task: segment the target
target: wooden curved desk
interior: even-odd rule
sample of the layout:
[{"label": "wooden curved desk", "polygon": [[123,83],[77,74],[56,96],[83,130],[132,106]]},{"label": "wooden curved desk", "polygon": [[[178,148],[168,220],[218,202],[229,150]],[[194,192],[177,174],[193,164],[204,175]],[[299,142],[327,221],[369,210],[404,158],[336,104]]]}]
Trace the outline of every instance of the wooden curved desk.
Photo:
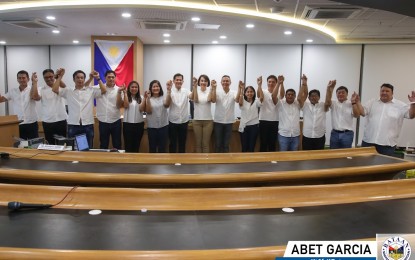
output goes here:
[{"label": "wooden curved desk", "polygon": [[11,159],[1,161],[0,168],[0,178],[3,182],[22,183],[48,183],[60,185],[105,186],[141,187],[230,187],[275,185],[352,182],[366,180],[374,180],[391,179],[393,175],[402,170],[415,168],[415,162],[407,161],[377,154],[374,148],[343,149],[335,150],[285,152],[267,153],[211,154],[129,154],[86,152],[63,152],[0,148],[0,151],[11,153]]},{"label": "wooden curved desk", "polygon": [[[5,206],[9,200],[19,200],[34,203],[53,203],[60,200],[73,187],[1,184],[0,189],[4,195],[0,197],[0,258],[39,259],[110,259],[121,258],[160,259],[272,259],[282,255],[286,242],[290,240],[340,240],[373,239],[376,233],[415,233],[415,227],[411,222],[415,202],[414,179],[373,182],[285,187],[232,188],[210,189],[149,189],[78,187],[58,206],[53,209],[12,212],[8,212]],[[103,215],[90,216],[87,209],[103,209]],[[290,214],[282,213],[281,207],[293,207],[296,211]],[[148,207],[146,211],[142,211],[143,207]]]}]

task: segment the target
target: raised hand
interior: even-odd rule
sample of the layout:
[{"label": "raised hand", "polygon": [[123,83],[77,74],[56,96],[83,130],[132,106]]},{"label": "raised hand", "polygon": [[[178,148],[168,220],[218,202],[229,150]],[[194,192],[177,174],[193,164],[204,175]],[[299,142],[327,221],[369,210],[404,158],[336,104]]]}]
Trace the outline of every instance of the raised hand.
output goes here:
[{"label": "raised hand", "polygon": [[302,84],[307,85],[307,81],[308,79],[304,73],[301,78],[302,82]]},{"label": "raised hand", "polygon": [[173,80],[168,80],[166,84],[167,90],[167,91],[171,91],[173,82],[171,81]]},{"label": "raised hand", "polygon": [[415,91],[412,91],[408,96],[409,101],[411,102],[415,102]]},{"label": "raised hand", "polygon": [[355,92],[354,91],[351,97],[351,102],[353,103],[360,102],[360,98],[358,94]]},{"label": "raised hand", "polygon": [[336,84],[336,80],[330,80],[327,86],[330,90],[333,90],[334,89]]},{"label": "raised hand", "polygon": [[37,73],[35,72],[33,72],[31,78],[31,79],[33,83],[37,83],[38,81]]},{"label": "raised hand", "polygon": [[258,86],[262,86],[262,76],[261,76],[257,78],[257,84]]},{"label": "raised hand", "polygon": [[145,96],[146,98],[150,98],[151,96],[151,95],[150,91],[145,91]]},{"label": "raised hand", "polygon": [[241,92],[243,92],[245,88],[245,84],[240,80],[238,86],[241,90]]},{"label": "raised hand", "polygon": [[282,84],[283,83],[285,79],[283,75],[279,75],[277,78],[277,82],[278,84]]},{"label": "raised hand", "polygon": [[192,82],[193,86],[196,87],[198,82],[197,78],[195,77],[193,77]]},{"label": "raised hand", "polygon": [[91,72],[90,75],[91,76],[95,78],[96,79],[98,79],[100,75],[99,74],[98,72],[94,70],[94,71]]},{"label": "raised hand", "polygon": [[217,84],[216,80],[212,80],[211,83],[213,89],[216,89],[217,85]]}]

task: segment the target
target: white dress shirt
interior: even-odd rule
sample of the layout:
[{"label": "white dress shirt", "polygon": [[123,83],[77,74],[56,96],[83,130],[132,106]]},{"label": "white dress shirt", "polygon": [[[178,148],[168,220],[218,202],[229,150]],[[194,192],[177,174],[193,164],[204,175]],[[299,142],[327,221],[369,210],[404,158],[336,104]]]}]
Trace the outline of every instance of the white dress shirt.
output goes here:
[{"label": "white dress shirt", "polygon": [[[139,108],[140,104],[134,99],[133,98],[131,103],[129,103],[129,108],[124,108],[123,122],[126,123],[140,123],[144,122],[143,113],[144,112],[140,112]],[[141,102],[144,102],[143,96],[141,96]]]},{"label": "white dress shirt", "polygon": [[232,90],[230,90],[226,93],[225,91],[218,91],[216,94],[215,113],[214,118],[214,122],[225,124],[228,124],[233,123],[236,121],[235,114],[235,104],[236,92]]},{"label": "white dress shirt", "polygon": [[101,89],[94,87],[88,86],[80,89],[73,88],[71,89],[67,87],[65,88],[59,88],[59,96],[66,98],[68,107],[68,124],[71,125],[81,125],[79,124],[86,125],[94,124],[93,108],[94,106],[94,98],[101,97]]},{"label": "white dress shirt", "polygon": [[260,105],[260,101],[256,99],[254,103],[250,103],[244,99],[242,104],[244,105],[240,106],[241,112],[241,116],[239,128],[239,132],[243,133],[244,131],[245,126],[256,125],[254,124],[259,124],[259,118],[258,109]]},{"label": "white dress shirt", "polygon": [[378,99],[371,99],[364,106],[366,125],[363,138],[363,141],[369,143],[387,146],[396,146],[400,132],[402,128],[404,118],[409,118],[409,105],[408,105],[401,101],[393,98],[392,101],[385,103]]},{"label": "white dress shirt", "polygon": [[209,101],[208,100],[210,89],[207,88],[205,91],[201,91],[201,89],[197,87],[198,95],[198,102],[194,102],[194,120],[212,120],[211,106],[211,102]]},{"label": "white dress shirt", "polygon": [[324,102],[319,102],[314,105],[310,102],[306,101],[302,109],[303,111],[303,135],[308,138],[320,138],[325,135],[326,129],[326,113],[325,109]]},{"label": "white dress shirt", "polygon": [[22,120],[21,124],[30,124],[38,121],[36,109],[36,100],[31,99],[30,95],[31,87],[27,86],[22,92],[19,87],[11,89],[9,92],[4,95],[8,101],[12,101],[12,105],[14,113],[18,116],[18,120]]},{"label": "white dress shirt", "polygon": [[172,123],[176,124],[180,124],[185,123],[189,121],[189,101],[188,97],[190,93],[191,92],[187,89],[182,87],[178,90],[176,87],[172,87],[171,92],[171,103],[169,109],[169,121]]},{"label": "white dress shirt", "polygon": [[164,100],[163,96],[159,96],[161,97],[150,97],[151,110],[152,112],[147,114],[146,118],[147,120],[147,127],[150,128],[161,128],[168,125],[168,114],[167,109],[168,108],[164,107]]},{"label": "white dress shirt", "polygon": [[264,97],[263,101],[260,105],[259,120],[270,121],[278,121],[279,119],[279,114],[277,108],[272,99],[272,93],[267,90],[263,90]]},{"label": "white dress shirt", "polygon": [[112,123],[120,119],[120,111],[118,107],[116,106],[117,96],[118,91],[119,87],[118,86],[110,87],[106,86],[106,93],[102,95],[96,99],[96,107],[97,117],[100,122],[108,123]]},{"label": "white dress shirt", "polygon": [[65,106],[64,98],[53,92],[51,87],[47,86],[44,86],[38,89],[39,94],[41,97],[41,111],[40,120],[47,123],[59,122],[60,121],[67,120],[68,117]]},{"label": "white dress shirt", "polygon": [[332,103],[330,107],[331,111],[332,129],[340,131],[349,130],[353,131],[353,110],[351,102],[347,100],[343,102],[339,102],[338,100],[332,100]]},{"label": "white dress shirt", "polygon": [[285,99],[283,99],[278,101],[277,106],[278,111],[280,120],[279,125],[278,133],[282,136],[287,137],[296,137],[300,135],[300,104],[296,99],[292,104],[288,104]]}]

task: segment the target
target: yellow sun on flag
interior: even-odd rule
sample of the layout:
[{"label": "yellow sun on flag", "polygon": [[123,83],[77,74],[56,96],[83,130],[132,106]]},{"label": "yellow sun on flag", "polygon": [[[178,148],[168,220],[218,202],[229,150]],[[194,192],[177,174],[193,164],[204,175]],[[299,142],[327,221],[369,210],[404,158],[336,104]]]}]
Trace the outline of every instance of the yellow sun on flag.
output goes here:
[{"label": "yellow sun on flag", "polygon": [[108,50],[109,54],[112,58],[116,58],[120,53],[120,49],[116,46],[111,46]]}]

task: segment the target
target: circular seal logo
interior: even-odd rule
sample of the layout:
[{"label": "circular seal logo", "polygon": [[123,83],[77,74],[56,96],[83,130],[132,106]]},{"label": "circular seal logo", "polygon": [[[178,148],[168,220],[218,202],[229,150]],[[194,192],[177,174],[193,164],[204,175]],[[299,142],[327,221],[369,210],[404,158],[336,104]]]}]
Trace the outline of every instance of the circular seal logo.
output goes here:
[{"label": "circular seal logo", "polygon": [[410,259],[411,252],[411,248],[409,243],[408,241],[401,237],[391,237],[384,241],[384,242],[382,246],[382,256],[384,260],[406,260]]}]

